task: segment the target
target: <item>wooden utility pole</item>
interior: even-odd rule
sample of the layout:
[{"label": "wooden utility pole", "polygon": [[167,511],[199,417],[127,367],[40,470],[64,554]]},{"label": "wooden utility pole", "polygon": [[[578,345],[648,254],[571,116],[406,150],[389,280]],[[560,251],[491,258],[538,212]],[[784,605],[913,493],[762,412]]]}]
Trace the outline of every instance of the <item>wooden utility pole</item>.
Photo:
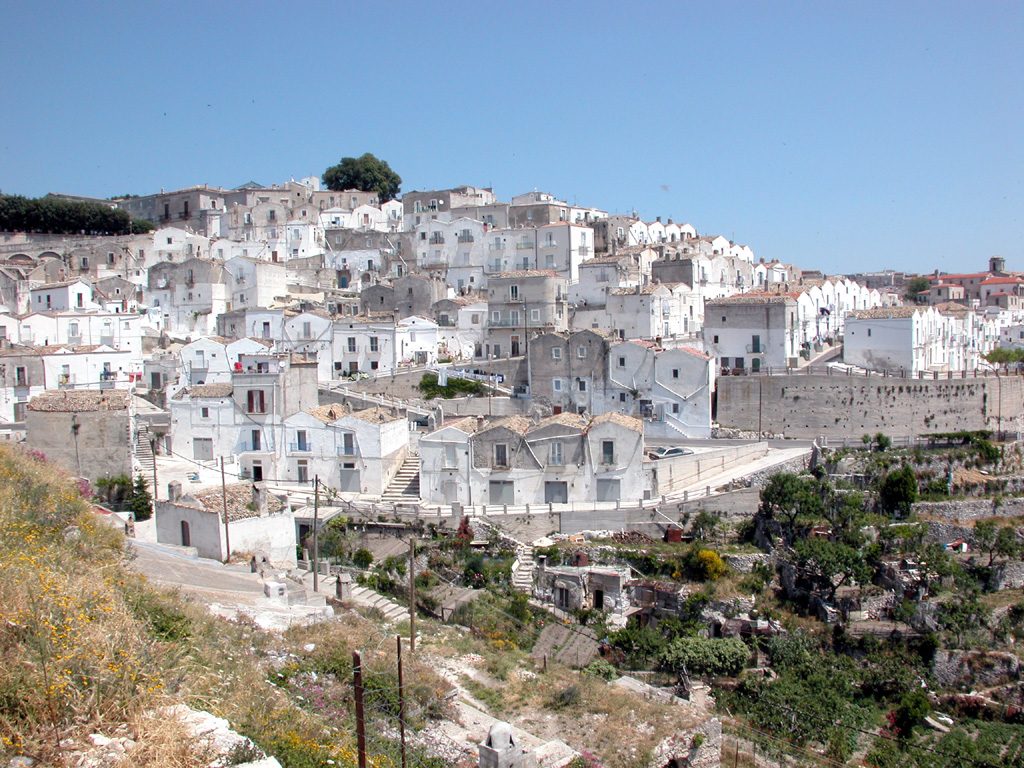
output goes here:
[{"label": "wooden utility pole", "polygon": [[366,751],[365,720],[364,711],[361,657],[359,651],[354,651],[352,656],[353,660],[353,678],[356,718],[358,768],[367,768]]},{"label": "wooden utility pole", "polygon": [[153,511],[154,517],[156,512],[156,505],[158,498],[157,470],[156,461],[156,438],[150,438],[151,450],[153,458],[153,491],[152,495],[153,507]]},{"label": "wooden utility pole", "polygon": [[230,555],[231,551],[230,547],[229,526],[228,510],[227,505],[224,460],[223,455],[220,458],[220,468],[222,484],[222,500],[224,527],[225,544],[226,550],[224,562],[227,563],[230,561]]},{"label": "wooden utility pole", "polygon": [[399,700],[399,721],[400,737],[401,759],[401,768],[407,768],[405,725],[405,708],[404,685],[402,655],[402,641],[400,635],[396,635],[397,647],[398,694]]},{"label": "wooden utility pole", "polygon": [[317,474],[314,481],[314,503],[313,532],[312,536],[313,540],[313,590],[315,594],[319,591],[318,536],[318,516],[319,482]]},{"label": "wooden utility pole", "polygon": [[415,652],[415,639],[416,635],[415,624],[416,607],[415,602],[415,539],[413,536],[409,543],[409,618],[410,625],[409,629],[410,643],[410,652]]}]

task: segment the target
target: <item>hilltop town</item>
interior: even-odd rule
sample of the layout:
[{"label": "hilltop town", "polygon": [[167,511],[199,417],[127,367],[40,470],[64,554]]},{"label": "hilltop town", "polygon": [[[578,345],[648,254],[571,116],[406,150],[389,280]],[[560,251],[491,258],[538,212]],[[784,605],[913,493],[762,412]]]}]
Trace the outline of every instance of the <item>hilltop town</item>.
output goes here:
[{"label": "hilltop town", "polygon": [[[610,213],[533,190],[503,201],[488,187],[404,192],[347,188],[331,173],[266,186],[196,187],[102,201],[53,195],[62,204],[125,212],[128,234],[0,232],[0,439],[7,476],[70,484],[92,518],[126,538],[125,570],[175,590],[186,608],[159,602],[160,643],[216,636],[216,662],[245,653],[261,693],[317,743],[279,732],[230,697],[210,697],[183,673],[178,680],[185,733],[196,717],[222,717],[233,729],[195,764],[362,765],[366,744],[355,744],[351,650],[367,653],[371,764],[416,762],[503,768],[830,765],[1024,765],[1020,639],[1024,636],[1024,375],[1024,277],[994,254],[969,254],[956,271],[825,274],[814,265],[764,261],[753,247],[669,218]],[[68,765],[143,765],[137,731],[103,732],[101,718],[89,721],[91,743],[64,745]],[[51,748],[24,721],[0,721],[3,755],[29,760]],[[396,633],[416,684],[402,692],[391,676]],[[14,618],[9,643],[21,643],[24,618]]]}]

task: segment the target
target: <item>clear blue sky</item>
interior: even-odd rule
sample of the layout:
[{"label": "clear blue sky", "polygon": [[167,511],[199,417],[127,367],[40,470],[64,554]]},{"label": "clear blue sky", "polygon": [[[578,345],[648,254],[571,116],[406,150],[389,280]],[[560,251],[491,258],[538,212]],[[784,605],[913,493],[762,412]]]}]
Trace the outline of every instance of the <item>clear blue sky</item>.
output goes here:
[{"label": "clear blue sky", "polygon": [[143,194],[201,183],[232,187],[252,179],[266,184],[318,173],[341,157],[370,151],[389,161],[409,190],[468,184],[492,186],[502,199],[534,188],[613,211],[668,216],[751,245],[757,254],[835,272],[888,267],[913,270],[972,268],[998,252],[1013,269],[1024,269],[1024,2],[693,3],[593,2],[292,3],[234,2],[99,3],[77,0],[60,3],[0,0],[5,31],[1,49],[0,190],[33,196],[58,191],[88,195]]}]

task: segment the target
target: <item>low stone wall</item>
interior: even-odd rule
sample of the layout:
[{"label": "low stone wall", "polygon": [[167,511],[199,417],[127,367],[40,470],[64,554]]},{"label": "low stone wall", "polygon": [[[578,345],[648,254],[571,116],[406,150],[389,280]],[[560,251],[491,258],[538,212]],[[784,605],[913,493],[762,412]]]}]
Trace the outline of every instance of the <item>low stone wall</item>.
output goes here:
[{"label": "low stone wall", "polygon": [[1012,561],[998,565],[994,568],[990,581],[990,588],[999,591],[1009,589],[1018,589],[1024,587],[1024,562],[1018,561]]},{"label": "low stone wall", "polygon": [[974,688],[995,686],[1019,678],[1020,662],[1013,654],[1002,652],[988,651],[938,650],[933,661],[933,673],[939,685],[944,688]]},{"label": "low stone wall", "polygon": [[723,555],[723,559],[730,569],[742,573],[751,573],[756,565],[762,565],[771,566],[773,561],[771,555],[764,553],[753,553],[751,554],[727,554]]},{"label": "low stone wall", "polygon": [[1005,517],[1024,517],[1024,498],[1006,498],[1001,500],[998,506],[994,506],[992,501],[987,499],[967,500],[956,500],[936,502],[918,502],[912,505],[912,511],[916,514],[932,518],[946,519],[953,521],[972,521],[996,516]]}]

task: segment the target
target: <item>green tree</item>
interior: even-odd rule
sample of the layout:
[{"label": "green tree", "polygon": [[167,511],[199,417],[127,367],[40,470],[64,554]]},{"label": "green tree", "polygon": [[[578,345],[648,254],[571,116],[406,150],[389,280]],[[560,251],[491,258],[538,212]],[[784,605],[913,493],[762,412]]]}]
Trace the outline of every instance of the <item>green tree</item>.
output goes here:
[{"label": "green tree", "polygon": [[905,693],[902,697],[899,704],[895,710],[892,721],[900,738],[907,739],[911,737],[914,727],[922,723],[924,719],[931,711],[931,704],[926,694],[920,690],[914,690]]},{"label": "green tree", "polygon": [[983,520],[976,524],[974,530],[975,541],[979,550],[989,556],[987,567],[991,568],[996,558],[1011,558],[1017,556],[1021,550],[1021,545],[1015,529],[1008,525],[1000,527],[994,520]]},{"label": "green tree", "polygon": [[704,541],[712,539],[720,522],[720,515],[706,510],[701,510],[696,516],[691,524],[691,532],[695,539]]},{"label": "green tree", "polygon": [[761,502],[760,513],[766,519],[781,519],[785,527],[788,541],[793,541],[798,521],[810,522],[821,517],[823,510],[822,502],[817,481],[812,477],[783,472],[772,476],[761,492]]},{"label": "green tree", "polygon": [[133,512],[135,520],[142,521],[149,519],[153,510],[153,500],[144,477],[140,474],[135,477],[132,487],[132,494],[128,501],[129,509]]},{"label": "green tree", "polygon": [[340,191],[348,189],[356,189],[366,192],[377,192],[379,202],[383,203],[395,198],[400,190],[401,177],[391,169],[387,162],[379,159],[369,152],[359,157],[343,157],[339,163],[326,169],[323,175],[323,182],[329,190]]},{"label": "green tree", "polygon": [[829,599],[833,599],[837,589],[853,581],[864,583],[870,578],[871,570],[866,563],[860,550],[837,541],[819,538],[811,538],[798,541],[794,546],[800,567],[818,585],[827,591]]},{"label": "green tree", "polygon": [[352,555],[352,560],[356,567],[365,570],[372,564],[374,558],[372,553],[367,548],[360,548]]},{"label": "green tree", "polygon": [[976,594],[965,595],[961,594],[948,600],[941,605],[938,614],[938,620],[942,629],[955,637],[957,647],[961,647],[963,643],[963,636],[970,631],[983,627],[987,622],[989,615],[989,609],[979,602]]},{"label": "green tree", "polygon": [[900,513],[904,515],[910,512],[911,506],[918,498],[918,485],[916,476],[912,468],[908,465],[903,465],[902,467],[887,474],[880,483],[879,490],[879,502],[883,511],[890,514]]},{"label": "green tree", "polygon": [[930,285],[930,280],[926,277],[914,277],[905,284],[904,298],[910,301],[915,301],[919,293],[929,289]]}]

